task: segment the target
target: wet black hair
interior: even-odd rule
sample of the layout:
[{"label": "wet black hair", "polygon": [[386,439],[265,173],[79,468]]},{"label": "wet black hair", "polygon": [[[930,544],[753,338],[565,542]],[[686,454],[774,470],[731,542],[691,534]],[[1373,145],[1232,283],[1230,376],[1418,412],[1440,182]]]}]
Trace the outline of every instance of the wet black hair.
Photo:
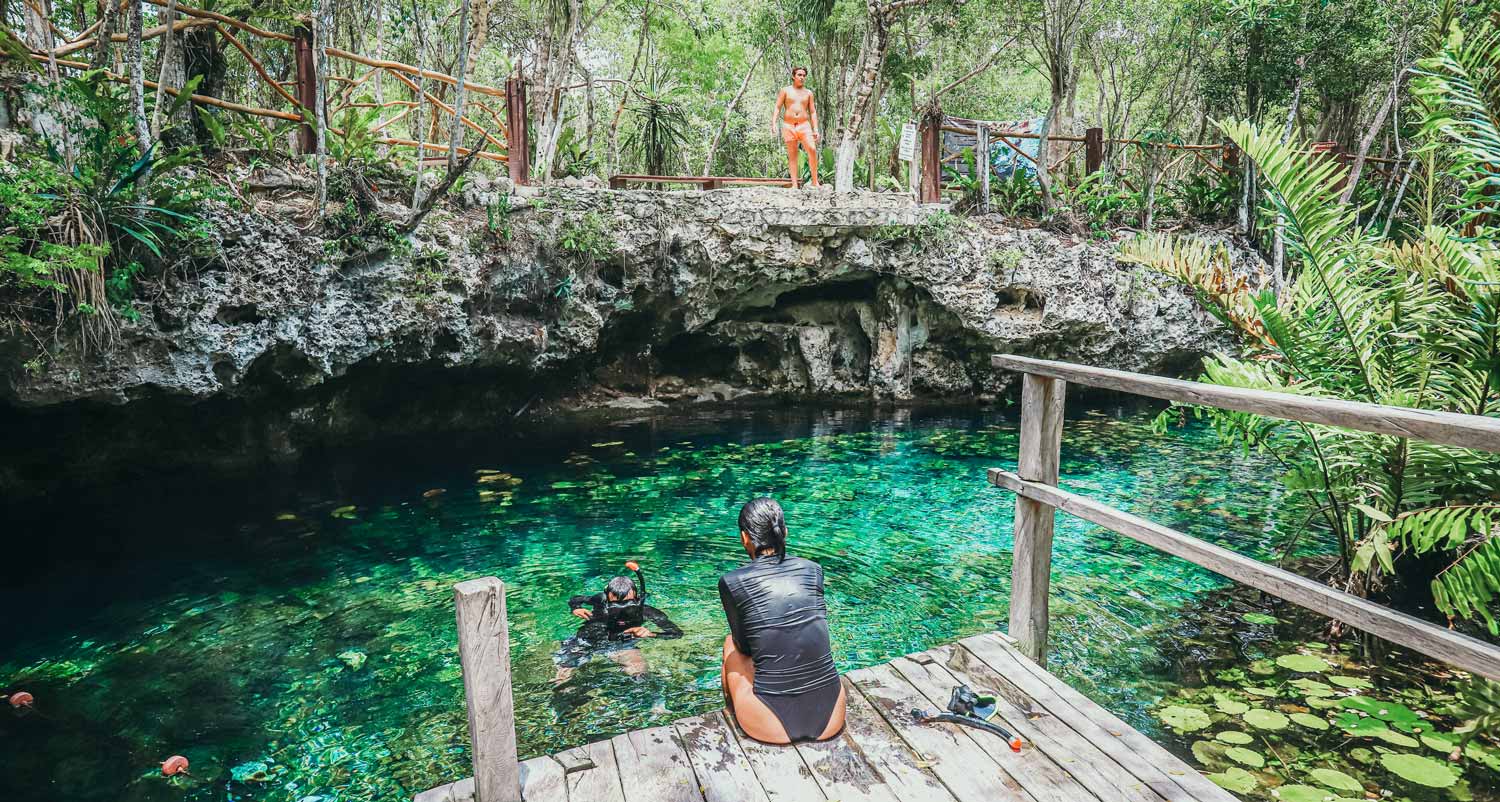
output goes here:
[{"label": "wet black hair", "polygon": [[607,584],[606,589],[607,594],[613,595],[616,599],[623,600],[627,598],[635,588],[634,582],[629,577],[621,576],[617,576],[610,579]]},{"label": "wet black hair", "polygon": [[745,504],[740,511],[738,521],[740,530],[748,534],[751,546],[757,557],[765,549],[774,549],[779,562],[785,560],[787,529],[784,512],[778,502],[769,497],[759,497]]}]

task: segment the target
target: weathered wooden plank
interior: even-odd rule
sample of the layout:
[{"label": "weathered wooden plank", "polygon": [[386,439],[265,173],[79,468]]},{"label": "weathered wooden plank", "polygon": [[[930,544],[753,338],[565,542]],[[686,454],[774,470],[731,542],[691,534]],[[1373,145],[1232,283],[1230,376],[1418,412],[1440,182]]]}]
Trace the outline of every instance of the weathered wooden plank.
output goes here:
[{"label": "weathered wooden plank", "polygon": [[486,577],[455,584],[454,589],[460,658],[464,683],[477,801],[482,802],[517,802],[521,799],[519,764],[517,755],[504,584],[496,577]]},{"label": "weathered wooden plank", "polygon": [[847,732],[827,741],[799,744],[795,748],[801,755],[828,799],[840,802],[898,802],[897,797],[884,780],[854,747]]},{"label": "weathered wooden plank", "polygon": [[564,769],[556,760],[549,756],[543,756],[522,762],[520,767],[522,799],[526,802],[568,802]]},{"label": "weathered wooden plank", "polygon": [[594,760],[587,746],[583,746],[566,750],[556,754],[555,758],[563,768],[565,774],[570,774],[579,771],[595,768]]},{"label": "weathered wooden plank", "polygon": [[[1055,763],[1101,800],[1129,802],[1163,802],[1163,797],[1029,697],[960,645],[949,645],[928,651],[955,684],[966,684],[975,689],[985,689],[997,695],[997,715],[1008,728],[1024,740],[1027,748],[1041,750]],[[1190,799],[1183,790],[1167,782],[1175,792],[1170,798],[1173,802]],[[996,742],[989,751],[1007,747]]]},{"label": "weathered wooden plank", "polygon": [[992,468],[987,472],[991,483],[1066,512],[1245,584],[1429,656],[1493,680],[1500,680],[1500,647],[1430,623],[1206,542],[1069,491],[1026,480],[1010,472]]},{"label": "weathered wooden plank", "polygon": [[568,773],[565,778],[569,800],[582,802],[626,802],[622,788],[620,775],[612,744],[606,739],[583,747],[595,764],[595,768]]},{"label": "weathered wooden plank", "polygon": [[851,680],[845,677],[846,699],[846,734],[902,802],[954,802],[954,797],[929,770],[919,765],[920,761],[864,697]]},{"label": "weathered wooden plank", "polygon": [[762,787],[730,726],[718,711],[682,720],[674,725],[695,773],[705,802],[769,802],[769,797]]},{"label": "weathered wooden plank", "polygon": [[726,712],[725,717],[751,767],[771,802],[797,802],[822,800],[827,798],[801,754],[795,749],[761,743],[751,738],[734,722],[732,714]]},{"label": "weathered wooden plank", "polygon": [[674,729],[670,725],[628,732],[611,739],[626,802],[703,802],[694,770]]},{"label": "weathered wooden plank", "polygon": [[[1054,762],[1046,751],[1036,748],[1034,743],[1017,754],[999,736],[967,728],[959,728],[962,734],[1008,771],[1038,802],[1097,802],[1098,798],[1076,779]],[[933,709],[942,710],[950,698],[955,683],[951,675],[937,663],[919,664],[904,658],[899,658],[890,664],[922,694]],[[1001,725],[1015,731],[1011,721]]]},{"label": "weathered wooden plank", "polygon": [[[522,799],[526,802],[567,802],[563,768],[552,756],[542,756],[522,762],[519,769]],[[417,794],[412,802],[474,802],[475,780],[471,777]]]},{"label": "weathered wooden plank", "polygon": [[[1049,621],[1049,596],[1053,533],[1055,514],[1053,507],[1030,497],[1018,497],[1015,509],[1012,584],[1008,632],[1018,641],[1023,652],[1045,666]],[[1023,378],[1021,423],[1018,471],[1025,479],[1054,486],[1058,479],[1065,382],[1051,378],[1027,374]]]},{"label": "weathered wooden plank", "polygon": [[959,641],[963,647],[1117,762],[1133,775],[1145,781],[1157,793],[1170,800],[1199,800],[1203,802],[1230,802],[1235,798],[1163,748],[1022,655],[996,633],[986,633]]},{"label": "weathered wooden plank", "polygon": [[1073,383],[1186,403],[1254,413],[1271,417],[1344,427],[1370,432],[1490,451],[1500,451],[1500,419],[1485,417],[1215,385],[1004,354],[992,356],[994,367],[1060,379]]},{"label": "weathered wooden plank", "polygon": [[1009,773],[952,724],[941,723],[926,725],[917,724],[911,716],[913,709],[931,709],[931,703],[887,664],[849,672],[849,677],[886,722],[934,773],[954,797],[962,802],[993,802],[1003,800],[1035,801]]}]

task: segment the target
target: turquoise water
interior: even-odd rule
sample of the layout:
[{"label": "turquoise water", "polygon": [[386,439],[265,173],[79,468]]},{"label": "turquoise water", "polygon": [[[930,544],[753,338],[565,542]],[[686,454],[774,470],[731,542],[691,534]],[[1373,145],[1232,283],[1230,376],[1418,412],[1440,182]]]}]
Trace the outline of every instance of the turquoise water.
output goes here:
[{"label": "turquoise water", "polygon": [[[715,588],[718,574],[743,562],[734,519],[744,500],[769,493],[788,510],[791,551],[824,564],[836,658],[848,670],[998,626],[1007,617],[1013,497],[984,483],[984,467],[1014,467],[1017,429],[1014,412],[902,413],[887,417],[835,412],[736,412],[602,424],[510,437],[410,442],[348,454],[290,475],[240,483],[148,484],[38,506],[25,524],[39,554],[17,587],[5,590],[0,689],[35,694],[33,715],[0,710],[0,798],[92,800],[393,800],[468,773],[462,685],[455,647],[451,585],[464,579],[495,574],[507,582],[519,737],[524,758],[711,709],[718,704],[717,654],[725,631]],[[1053,667],[1066,679],[1141,727],[1155,726],[1145,709],[1170,686],[1171,667],[1157,649],[1200,594],[1223,585],[1214,576],[1066,516],[1059,516],[1054,566]],[[1072,411],[1065,430],[1064,485],[1248,554],[1266,557],[1302,517],[1286,507],[1274,470],[1257,459],[1223,451],[1203,427],[1151,433],[1151,410]],[[635,682],[606,660],[587,663],[569,682],[554,687],[553,650],[574,629],[565,598],[598,589],[629,558],[645,567],[653,600],[688,632],[680,640],[645,643],[650,675]],[[162,779],[155,765],[174,753],[192,760],[192,778]]]}]

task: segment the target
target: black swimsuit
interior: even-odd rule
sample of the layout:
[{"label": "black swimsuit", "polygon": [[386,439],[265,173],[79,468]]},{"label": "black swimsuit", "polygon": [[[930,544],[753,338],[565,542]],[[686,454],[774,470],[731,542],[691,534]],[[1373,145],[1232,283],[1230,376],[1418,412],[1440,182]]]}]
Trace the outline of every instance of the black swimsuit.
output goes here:
[{"label": "black swimsuit", "polygon": [[824,593],[824,576],[820,565],[805,558],[765,556],[720,577],[719,592],[736,648],[754,660],[754,694],[772,710],[793,742],[818,738],[827,727],[839,699],[840,679],[832,658]]}]

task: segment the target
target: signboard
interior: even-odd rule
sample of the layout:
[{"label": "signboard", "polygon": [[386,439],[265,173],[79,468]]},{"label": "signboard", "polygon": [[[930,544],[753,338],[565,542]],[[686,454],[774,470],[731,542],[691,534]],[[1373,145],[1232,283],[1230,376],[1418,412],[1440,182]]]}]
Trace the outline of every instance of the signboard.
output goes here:
[{"label": "signboard", "polygon": [[914,161],[916,153],[917,127],[912,123],[906,123],[902,129],[899,144],[899,158],[904,161]]}]

